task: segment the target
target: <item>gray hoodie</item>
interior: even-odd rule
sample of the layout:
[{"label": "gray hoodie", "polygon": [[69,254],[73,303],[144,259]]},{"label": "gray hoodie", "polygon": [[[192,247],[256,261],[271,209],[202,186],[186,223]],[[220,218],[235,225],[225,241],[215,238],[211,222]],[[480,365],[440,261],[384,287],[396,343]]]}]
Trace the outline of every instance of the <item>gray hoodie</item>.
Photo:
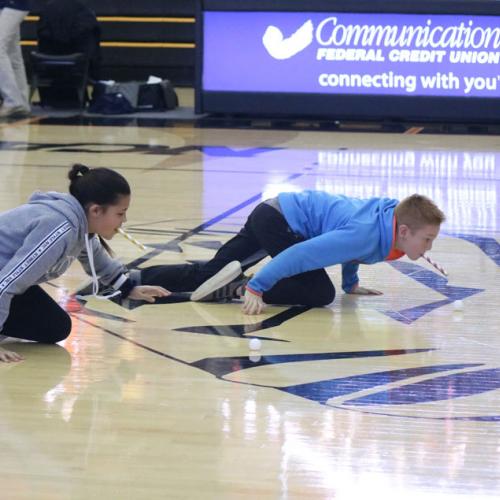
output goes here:
[{"label": "gray hoodie", "polygon": [[77,257],[86,272],[96,280],[95,273],[99,276],[100,281],[105,285],[116,283],[122,284],[127,277],[123,274],[127,271],[124,265],[109,256],[97,237],[90,238],[89,245],[93,258],[94,273],[90,265],[85,243],[85,239],[88,229],[87,219],[84,210],[76,198],[69,194],[54,192],[43,193],[37,192],[32,195],[28,203],[0,214],[0,332],[9,314],[10,303],[14,295],[21,294],[33,285],[42,283],[60,276]]}]

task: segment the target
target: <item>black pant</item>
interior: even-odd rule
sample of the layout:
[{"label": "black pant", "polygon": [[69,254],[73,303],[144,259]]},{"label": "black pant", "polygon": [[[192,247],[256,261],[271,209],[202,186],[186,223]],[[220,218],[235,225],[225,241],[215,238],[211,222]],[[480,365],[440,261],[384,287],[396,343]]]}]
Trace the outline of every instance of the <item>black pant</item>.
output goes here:
[{"label": "black pant", "polygon": [[70,334],[72,325],[70,316],[44,291],[40,287],[35,285],[26,290],[23,294],[14,296],[11,302],[8,318],[4,324],[1,334],[11,337],[44,343],[55,343],[64,340]]},{"label": "black pant", "polygon": [[[302,241],[302,237],[293,232],[283,216],[279,211],[265,203],[261,203],[251,213],[241,231],[219,249],[213,259],[203,264],[193,264],[153,266],[141,270],[141,284],[160,285],[173,292],[185,292],[194,290],[230,262],[236,260],[242,262],[247,260],[251,261],[244,269],[250,267],[263,258],[263,253],[257,259],[252,261],[252,257],[264,249],[272,258],[289,247]],[[332,302],[335,297],[335,288],[324,269],[320,269],[300,274],[280,280],[269,290],[263,294],[263,299],[266,303],[277,304],[298,304],[316,307],[326,305]]]}]

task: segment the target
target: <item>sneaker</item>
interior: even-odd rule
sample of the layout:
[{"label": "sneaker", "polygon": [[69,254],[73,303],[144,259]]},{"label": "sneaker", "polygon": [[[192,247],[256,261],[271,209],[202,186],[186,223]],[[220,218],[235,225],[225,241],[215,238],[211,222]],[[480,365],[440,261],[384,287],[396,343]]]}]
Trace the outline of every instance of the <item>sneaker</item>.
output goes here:
[{"label": "sneaker", "polygon": [[191,294],[191,301],[215,301],[240,297],[237,293],[239,288],[245,285],[248,280],[242,273],[241,264],[237,261],[232,261],[224,267],[216,274],[201,285]]}]

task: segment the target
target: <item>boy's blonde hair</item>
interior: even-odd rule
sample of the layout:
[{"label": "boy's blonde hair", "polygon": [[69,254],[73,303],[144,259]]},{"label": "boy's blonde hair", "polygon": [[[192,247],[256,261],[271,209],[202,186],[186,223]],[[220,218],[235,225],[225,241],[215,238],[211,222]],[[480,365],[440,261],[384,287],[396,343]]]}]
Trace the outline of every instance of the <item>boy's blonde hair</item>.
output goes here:
[{"label": "boy's blonde hair", "polygon": [[399,202],[395,209],[395,216],[398,225],[406,224],[411,231],[415,231],[427,225],[439,226],[444,222],[446,218],[445,214],[441,211],[433,201],[424,195],[414,194]]}]

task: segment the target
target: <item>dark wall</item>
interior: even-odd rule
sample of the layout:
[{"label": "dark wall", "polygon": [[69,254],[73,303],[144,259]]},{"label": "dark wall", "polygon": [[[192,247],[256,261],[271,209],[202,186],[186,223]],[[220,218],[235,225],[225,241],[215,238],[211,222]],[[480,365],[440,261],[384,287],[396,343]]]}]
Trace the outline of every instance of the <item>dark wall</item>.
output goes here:
[{"label": "dark wall", "polygon": [[[146,79],[150,74],[169,79],[176,85],[194,85],[195,37],[195,25],[194,20],[196,0],[83,0],[97,15],[101,29],[102,68],[101,75],[102,79],[112,79],[121,81]],[[36,50],[36,37],[37,16],[44,4],[45,0],[35,0],[29,16],[22,26],[23,50],[26,56],[29,51]],[[160,18],[152,22],[149,18]]]}]

